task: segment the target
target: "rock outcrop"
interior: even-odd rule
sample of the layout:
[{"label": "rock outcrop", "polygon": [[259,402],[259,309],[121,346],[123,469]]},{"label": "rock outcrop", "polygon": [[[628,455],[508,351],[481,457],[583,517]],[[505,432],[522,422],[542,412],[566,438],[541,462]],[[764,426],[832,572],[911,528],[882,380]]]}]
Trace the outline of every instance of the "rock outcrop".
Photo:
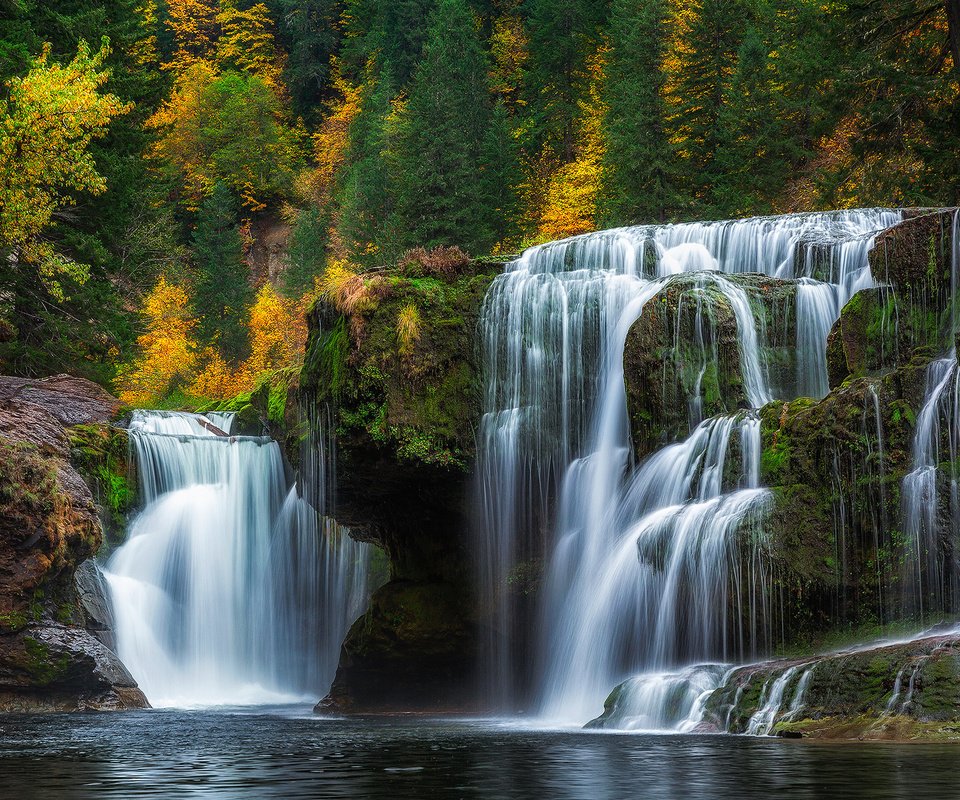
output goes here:
[{"label": "rock outcrop", "polygon": [[[380,545],[390,560],[390,581],[374,593],[369,610],[351,629],[343,645],[340,667],[330,695],[318,708],[342,711],[469,709],[474,702],[477,634],[474,608],[470,531],[471,476],[481,391],[475,339],[476,323],[487,287],[503,264],[470,262],[432,273],[412,266],[363,278],[356,290],[365,300],[346,312],[322,302],[312,311],[306,365],[300,378],[302,410],[317,428],[335,429],[337,444],[337,482],[332,515],[357,538]],[[406,331],[399,331],[401,315],[408,321]]]},{"label": "rock outcrop", "polygon": [[[78,591],[76,572],[100,547],[104,533],[91,489],[73,462],[89,467],[92,451],[77,444],[90,441],[93,430],[107,440],[113,439],[106,426],[120,404],[98,387],[80,379],[61,376],[40,381],[0,378],[0,710],[62,710],[143,707],[147,702],[113,652],[103,643],[107,625],[103,598],[95,599],[96,584],[87,579],[85,592]],[[104,462],[100,472],[87,473],[91,484],[98,487],[111,470]]]},{"label": "rock outcrop", "polygon": [[[729,300],[717,287],[712,278],[701,275],[678,275],[644,305],[643,312],[627,334],[624,357],[625,385],[635,454],[638,461],[666,444],[685,438],[701,420],[749,407],[743,380],[738,322]],[[796,381],[796,330],[786,323],[795,317],[796,284],[760,276],[747,274],[723,276],[724,283],[742,289],[759,322],[765,367],[773,386],[791,388]]]}]

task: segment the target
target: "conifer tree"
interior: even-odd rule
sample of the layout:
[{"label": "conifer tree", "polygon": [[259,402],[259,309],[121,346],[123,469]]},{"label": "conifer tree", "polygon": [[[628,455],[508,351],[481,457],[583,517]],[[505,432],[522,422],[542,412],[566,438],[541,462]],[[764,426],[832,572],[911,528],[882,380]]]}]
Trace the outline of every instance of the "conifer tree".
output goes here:
[{"label": "conifer tree", "polygon": [[720,141],[721,119],[724,103],[728,96],[746,23],[750,17],[748,3],[743,0],[699,0],[686,10],[683,26],[676,37],[683,46],[676,59],[676,72],[672,77],[670,91],[676,108],[671,133],[679,142],[679,151],[684,161],[688,192],[701,207],[701,213],[710,213],[710,191],[718,176],[716,155]]},{"label": "conifer tree", "polygon": [[[399,123],[393,164],[397,188],[397,207],[395,229],[403,245],[459,245],[478,253],[490,247],[496,235],[496,209],[491,208],[488,175],[502,175],[502,151],[495,153],[490,150],[493,105],[488,86],[488,66],[471,11],[464,0],[438,0],[423,57],[413,77],[408,99]],[[494,163],[485,163],[485,156],[492,156]]]},{"label": "conifer tree", "polygon": [[357,262],[380,260],[382,251],[386,249],[388,258],[397,252],[388,233],[392,207],[392,197],[388,170],[383,154],[387,151],[389,139],[388,120],[392,111],[392,84],[384,75],[379,82],[367,82],[361,102],[361,111],[350,124],[347,166],[335,197],[338,206],[336,230],[340,248],[350,253]]},{"label": "conifer tree", "polygon": [[192,240],[196,271],[194,290],[194,306],[201,318],[197,331],[204,344],[217,344],[221,353],[225,358],[238,360],[246,356],[248,348],[248,338],[245,323],[247,312],[253,300],[249,270],[243,258],[243,245],[237,218],[238,208],[236,199],[224,184],[218,183],[200,208]]},{"label": "conifer tree", "polygon": [[307,117],[318,112],[330,76],[329,67],[331,56],[335,53],[340,42],[339,18],[342,4],[339,0],[274,0],[273,5],[281,42],[289,54],[284,76],[296,110]]},{"label": "conifer tree", "polygon": [[665,76],[663,66],[669,42],[669,3],[665,0],[653,0],[640,4],[630,0],[614,0],[606,36],[610,43],[604,95],[607,107],[604,131],[606,142],[603,164],[602,212],[605,223],[613,226],[634,223],[664,222],[674,216],[680,202],[677,171],[677,160],[666,129],[667,109],[664,97]]},{"label": "conifer tree", "polygon": [[539,152],[546,146],[561,162],[571,161],[575,154],[575,129],[579,101],[588,77],[586,63],[589,54],[595,50],[601,27],[606,16],[607,0],[527,0],[528,28],[530,34],[529,57],[525,85],[530,117],[529,146],[532,152]]}]

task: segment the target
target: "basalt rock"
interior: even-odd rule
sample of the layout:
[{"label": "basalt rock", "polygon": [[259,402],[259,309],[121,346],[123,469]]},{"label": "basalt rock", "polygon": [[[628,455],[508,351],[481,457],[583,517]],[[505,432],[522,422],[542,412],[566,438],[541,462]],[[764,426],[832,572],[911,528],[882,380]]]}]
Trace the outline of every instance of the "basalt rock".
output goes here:
[{"label": "basalt rock", "polygon": [[[481,393],[476,337],[477,322],[486,290],[502,264],[474,262],[432,274],[407,269],[376,273],[362,279],[364,302],[351,309],[338,309],[323,301],[312,310],[305,368],[300,378],[301,410],[317,429],[335,430],[337,470],[333,516],[357,538],[380,545],[390,558],[390,581],[373,594],[368,612],[354,625],[346,639],[336,681],[322,707],[347,711],[381,710],[385,708],[464,709],[473,702],[476,632],[471,591],[470,525],[471,477]],[[401,314],[408,324],[401,334]]]},{"label": "basalt rock", "polygon": [[78,453],[77,438],[87,441],[95,428],[108,439],[112,436],[104,423],[117,408],[118,403],[92,384],[61,376],[44,382],[0,378],[0,403],[0,710],[49,710],[142,707],[147,703],[114,654],[91,631],[104,635],[108,624],[89,592],[79,591],[75,576],[79,566],[97,553],[104,538],[99,512],[89,485],[99,486],[105,472],[86,470],[95,464],[90,452]]},{"label": "basalt rock", "polygon": [[881,285],[861,291],[854,295],[843,309],[829,336],[827,354],[830,385],[836,387],[849,377],[874,375],[903,366],[918,355],[929,357],[953,347],[955,307],[952,268],[952,210],[940,210],[913,216],[879,235],[870,257],[873,274]]},{"label": "basalt rock", "polygon": [[742,667],[727,675],[725,683],[706,700],[704,724],[737,734],[748,732],[750,719],[770,700],[773,682],[783,677],[780,706],[770,709],[769,732],[774,735],[795,734],[816,738],[905,739],[960,739],[960,639],[953,630],[946,634],[930,635],[908,642],[861,647],[816,658],[776,661]]},{"label": "basalt rock", "polygon": [[[628,332],[624,355],[624,373],[632,438],[638,460],[667,444],[685,438],[701,420],[749,407],[742,376],[740,337],[736,318],[729,301],[710,280],[696,275],[675,277],[645,304],[641,315]],[[795,284],[758,275],[731,275],[724,278],[744,291],[760,323],[765,361],[773,386],[788,386],[795,381],[795,327],[788,324],[793,318],[796,295]]]}]

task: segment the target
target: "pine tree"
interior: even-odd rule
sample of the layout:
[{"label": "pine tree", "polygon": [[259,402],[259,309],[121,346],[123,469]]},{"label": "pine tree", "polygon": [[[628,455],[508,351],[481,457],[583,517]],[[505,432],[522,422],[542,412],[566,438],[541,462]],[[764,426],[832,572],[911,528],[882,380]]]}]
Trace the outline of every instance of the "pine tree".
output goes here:
[{"label": "pine tree", "polygon": [[338,0],[274,0],[272,4],[280,33],[281,43],[289,53],[284,77],[296,110],[304,116],[311,116],[319,111],[330,75],[330,60],[340,42],[339,19],[342,3]]},{"label": "pine tree", "polygon": [[802,152],[802,142],[798,142],[783,102],[783,94],[777,92],[771,82],[773,75],[767,48],[758,29],[749,28],[739,51],[737,67],[728,96],[718,118],[719,132],[716,159],[716,180],[711,192],[712,205],[721,217],[772,212],[777,197],[789,179]]},{"label": "pine tree", "polygon": [[485,163],[493,119],[493,105],[488,86],[488,62],[479,40],[472,13],[464,0],[439,0],[431,20],[430,31],[422,60],[414,74],[408,99],[399,123],[393,165],[397,186],[396,230],[402,245],[459,245],[478,253],[494,244],[497,210],[490,207],[487,175],[500,172],[499,154],[493,154],[497,163]]},{"label": "pine tree", "polygon": [[228,359],[238,360],[246,356],[249,345],[245,322],[248,310],[253,300],[249,270],[243,258],[243,245],[238,224],[238,207],[236,199],[225,185],[218,183],[211,194],[201,205],[192,239],[196,276],[194,291],[195,308],[201,318],[197,331],[203,343],[217,345],[222,355]]},{"label": "pine tree", "polygon": [[339,246],[359,262],[380,260],[384,249],[390,256],[397,254],[388,230],[392,207],[392,196],[388,170],[383,154],[388,150],[389,134],[388,120],[391,113],[392,84],[386,77],[377,82],[368,82],[361,100],[361,110],[350,126],[347,166],[335,193],[337,225],[336,232]]},{"label": "pine tree", "polygon": [[562,163],[573,160],[575,153],[575,128],[580,96],[589,77],[586,64],[588,56],[595,51],[608,6],[607,0],[527,0],[530,57],[525,78],[526,99],[529,109],[530,123],[528,148],[535,154],[547,147]]},{"label": "pine tree", "polygon": [[745,0],[700,0],[686,10],[677,38],[683,48],[678,54],[669,90],[676,108],[671,134],[679,141],[678,149],[684,161],[688,190],[700,207],[700,213],[711,213],[710,193],[718,175],[716,156],[720,141],[721,119],[724,103],[728,96],[745,27],[750,18],[749,5]]},{"label": "pine tree", "polygon": [[674,216],[680,203],[677,159],[666,130],[667,108],[664,96],[665,75],[663,65],[669,42],[669,3],[665,0],[654,0],[641,4],[628,0],[614,0],[607,32],[611,47],[608,60],[604,95],[608,109],[604,127],[606,143],[603,165],[602,203],[604,223],[615,226],[631,223],[664,222]]}]

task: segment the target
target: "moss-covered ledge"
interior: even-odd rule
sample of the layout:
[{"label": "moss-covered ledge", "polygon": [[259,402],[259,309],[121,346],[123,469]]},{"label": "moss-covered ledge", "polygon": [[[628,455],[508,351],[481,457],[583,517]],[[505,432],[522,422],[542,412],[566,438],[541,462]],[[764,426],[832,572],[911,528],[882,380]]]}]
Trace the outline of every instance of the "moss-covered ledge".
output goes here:
[{"label": "moss-covered ledge", "polygon": [[488,287],[503,267],[503,260],[475,260],[421,253],[395,268],[356,275],[346,272],[329,281],[329,290],[310,312],[308,347],[300,382],[302,410],[316,428],[333,426],[336,439],[336,491],[332,514],[356,536],[382,546],[389,558],[391,581],[372,596],[370,609],[348,634],[334,688],[324,707],[355,711],[389,708],[467,708],[473,702],[476,631],[470,542],[472,467],[475,456],[475,435],[481,412],[481,373],[476,336],[480,311]]}]

